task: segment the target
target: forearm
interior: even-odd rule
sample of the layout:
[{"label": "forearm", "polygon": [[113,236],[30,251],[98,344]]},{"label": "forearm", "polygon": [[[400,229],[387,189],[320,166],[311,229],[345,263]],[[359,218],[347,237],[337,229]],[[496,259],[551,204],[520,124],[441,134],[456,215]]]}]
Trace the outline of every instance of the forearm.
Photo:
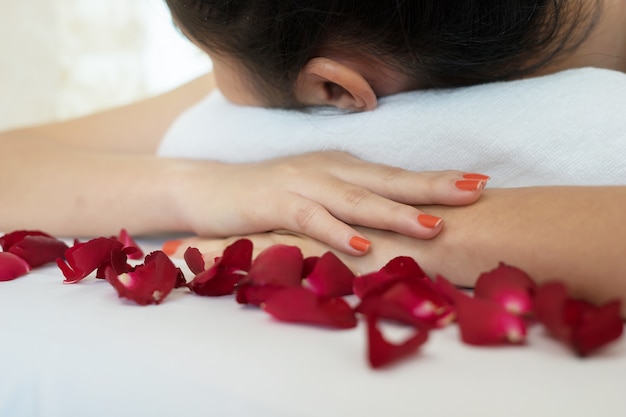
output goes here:
[{"label": "forearm", "polygon": [[[153,155],[161,139],[174,119],[183,111],[205,96],[214,86],[212,75],[208,74],[167,93],[126,106],[73,120],[0,133],[0,165],[3,173],[0,177],[0,231],[28,228],[42,229],[50,233],[67,236],[99,235],[117,233],[122,226],[134,233],[147,233],[165,231],[192,231],[187,214],[181,212],[179,201],[185,194],[180,184],[195,181],[201,174],[193,176],[194,171],[206,172],[218,164],[160,159]],[[203,184],[210,189],[207,179],[203,178]]]},{"label": "forearm", "polygon": [[96,152],[77,148],[25,133],[16,132],[0,134],[0,162],[4,172],[0,179],[0,194],[3,202],[0,206],[0,230],[7,231],[18,229],[41,229],[50,233],[66,236],[105,235],[118,232],[121,227],[125,227],[132,233],[147,233],[163,231],[184,231],[187,227],[182,223],[176,200],[179,196],[171,180],[173,171],[179,170],[184,161],[160,159],[154,156],[118,153]]},{"label": "forearm", "polygon": [[173,122],[181,113],[199,101],[214,89],[214,80],[212,74],[207,74],[166,93],[124,106],[71,120],[23,129],[20,133],[30,133],[44,137],[59,143],[97,151],[109,151],[146,154],[151,154],[155,152],[162,138]]},{"label": "forearm", "polygon": [[574,295],[598,302],[617,297],[626,300],[626,187],[541,187],[522,189],[497,189],[486,191],[482,199],[473,205],[457,208],[439,206],[427,208],[430,212],[445,219],[445,228],[439,237],[429,242],[419,242],[420,262],[428,272],[442,274],[458,284],[471,286],[480,273],[492,269],[501,261],[523,269],[539,282],[557,279],[566,282]]}]

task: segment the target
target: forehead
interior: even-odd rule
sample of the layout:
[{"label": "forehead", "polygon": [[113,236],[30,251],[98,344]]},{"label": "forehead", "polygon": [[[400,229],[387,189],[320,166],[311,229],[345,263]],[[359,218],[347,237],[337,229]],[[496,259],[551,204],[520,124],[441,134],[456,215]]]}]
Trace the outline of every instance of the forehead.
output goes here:
[{"label": "forehead", "polygon": [[213,65],[213,71],[217,87],[224,96],[227,99],[235,104],[249,106],[268,106],[268,100],[262,96],[254,86],[253,80],[244,65],[233,58],[229,57],[224,54],[219,54],[208,50],[207,47],[198,42],[185,30],[183,26],[179,25],[175,17],[172,17],[172,22],[176,29],[191,42],[209,56]]}]

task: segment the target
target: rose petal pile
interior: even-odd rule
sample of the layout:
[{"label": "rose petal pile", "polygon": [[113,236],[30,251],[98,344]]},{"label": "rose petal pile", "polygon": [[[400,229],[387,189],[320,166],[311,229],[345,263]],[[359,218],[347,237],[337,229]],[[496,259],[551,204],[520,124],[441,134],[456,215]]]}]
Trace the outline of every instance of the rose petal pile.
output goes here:
[{"label": "rose petal pile", "polygon": [[[586,356],[621,337],[624,325],[620,315],[621,301],[616,300],[597,306],[570,297],[563,283],[554,282],[537,286],[523,270],[504,264],[479,276],[472,295],[454,286],[442,275],[431,280],[411,257],[396,257],[378,271],[357,277],[337,256],[329,252],[320,257],[304,258],[299,248],[285,245],[273,245],[253,259],[253,246],[250,240],[240,239],[225,249],[221,257],[211,260],[210,267],[198,249],[188,247],[183,258],[194,277],[187,282],[182,271],[160,250],[146,256],[143,264],[131,266],[127,259],[141,259],[144,255],[130,235],[123,229],[118,237],[102,237],[83,242],[76,241],[72,247],[47,234],[37,231],[17,231],[0,237],[0,281],[12,280],[43,264],[56,260],[68,284],[77,283],[95,272],[95,277],[108,280],[120,296],[141,305],[160,304],[175,288],[184,288],[200,296],[235,296],[237,303],[257,306],[277,320],[340,329],[356,328],[359,317],[363,317],[367,331],[367,357],[372,368],[383,367],[415,354],[428,339],[430,332],[457,323],[463,343],[480,346],[525,344],[529,326],[540,322],[557,339],[569,346],[580,356]],[[382,321],[390,321],[411,327],[413,333],[399,344],[386,339],[380,326]],[[347,302],[355,296],[358,301],[353,306]]]},{"label": "rose petal pile", "polygon": [[125,298],[133,301],[140,305],[157,304],[161,303],[174,288],[184,285],[180,283],[185,281],[184,276],[180,268],[176,267],[166,254],[161,251],[156,251],[147,255],[143,264],[133,266],[128,263],[128,259],[139,259],[143,257],[143,253],[134,240],[123,229],[118,237],[100,237],[84,242],[75,242],[73,246],[65,251],[63,259],[59,258],[55,261],[65,277],[64,284],[74,284],[82,280],[96,270],[96,278],[106,279],[116,290],[120,298]]}]

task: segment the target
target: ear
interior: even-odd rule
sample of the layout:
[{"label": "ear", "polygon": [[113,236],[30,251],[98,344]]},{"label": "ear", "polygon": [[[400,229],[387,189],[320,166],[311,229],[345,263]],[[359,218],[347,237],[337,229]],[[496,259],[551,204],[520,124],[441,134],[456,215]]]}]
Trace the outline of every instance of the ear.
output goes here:
[{"label": "ear", "polygon": [[366,111],[375,109],[377,105],[377,97],[372,87],[362,74],[335,60],[325,57],[317,57],[310,60],[301,71],[297,79],[295,95],[299,102],[306,105],[325,106],[332,106],[342,109],[358,111]]}]

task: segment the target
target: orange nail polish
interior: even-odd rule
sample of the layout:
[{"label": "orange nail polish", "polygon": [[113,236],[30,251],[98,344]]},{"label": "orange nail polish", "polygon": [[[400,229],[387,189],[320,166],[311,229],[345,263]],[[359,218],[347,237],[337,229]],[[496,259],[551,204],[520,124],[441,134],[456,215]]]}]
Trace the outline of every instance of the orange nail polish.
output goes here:
[{"label": "orange nail polish", "polygon": [[469,180],[459,180],[455,182],[455,185],[458,189],[466,191],[476,191],[484,188],[485,184],[485,180],[479,180],[471,179]]},{"label": "orange nail polish", "polygon": [[467,173],[463,175],[464,180],[465,179],[472,180],[488,180],[492,177],[483,174],[475,173]]},{"label": "orange nail polish", "polygon": [[162,247],[162,250],[166,255],[171,256],[176,252],[181,245],[182,244],[182,240],[171,240],[165,242]]},{"label": "orange nail polish", "polygon": [[352,237],[349,243],[351,247],[361,252],[366,252],[369,248],[371,244],[372,243],[368,240],[357,236],[353,236],[355,237]]},{"label": "orange nail polish", "polygon": [[422,226],[433,229],[440,225],[443,221],[441,218],[434,216],[426,214],[420,214],[417,218],[418,221]]}]

